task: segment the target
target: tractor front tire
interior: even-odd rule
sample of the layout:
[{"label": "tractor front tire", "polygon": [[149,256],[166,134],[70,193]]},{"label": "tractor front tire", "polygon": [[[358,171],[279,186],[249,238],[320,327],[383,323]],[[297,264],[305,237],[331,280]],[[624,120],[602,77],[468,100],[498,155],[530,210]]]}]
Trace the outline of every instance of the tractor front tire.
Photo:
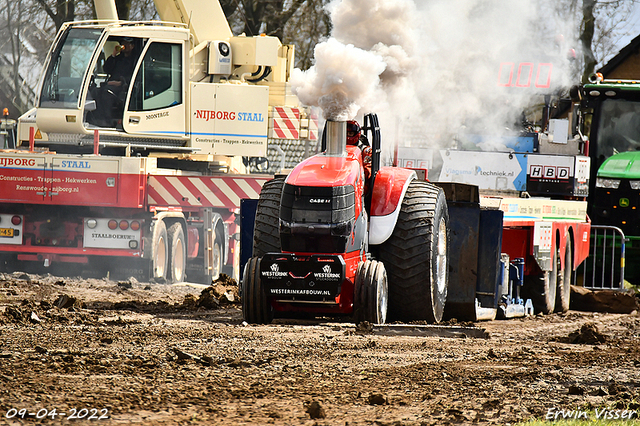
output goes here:
[{"label": "tractor front tire", "polygon": [[245,266],[242,282],[242,307],[243,317],[246,322],[252,324],[268,324],[272,322],[274,316],[273,309],[268,301],[266,290],[261,282],[260,273],[260,265],[261,259],[256,257],[252,257]]},{"label": "tractor front tire", "polygon": [[410,183],[405,195],[394,231],[388,240],[381,245],[379,251],[379,258],[385,265],[389,282],[389,301],[388,316],[390,320],[409,321],[423,320],[433,323],[441,322],[443,316],[448,286],[449,216],[444,193],[441,188],[426,182],[414,180]]},{"label": "tractor front tire", "polygon": [[285,180],[284,178],[275,178],[263,184],[256,209],[256,215],[254,227],[253,256],[257,257],[261,257],[270,252],[281,252],[281,244],[279,232],[279,220],[281,196]]},{"label": "tractor front tire", "polygon": [[355,280],[354,321],[357,323],[364,321],[374,324],[384,324],[386,320],[388,305],[388,288],[387,277],[384,265],[377,261],[368,260],[359,263]]}]

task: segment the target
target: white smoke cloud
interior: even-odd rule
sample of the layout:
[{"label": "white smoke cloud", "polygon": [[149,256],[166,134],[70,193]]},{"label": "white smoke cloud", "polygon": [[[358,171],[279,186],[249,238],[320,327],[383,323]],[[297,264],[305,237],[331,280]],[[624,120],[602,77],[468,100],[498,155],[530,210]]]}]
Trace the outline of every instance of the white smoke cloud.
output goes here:
[{"label": "white smoke cloud", "polygon": [[350,119],[368,112],[378,112],[383,132],[383,150],[398,140],[402,146],[413,142],[406,134],[407,128],[421,128],[422,139],[434,146],[446,146],[461,130],[489,134],[499,134],[518,120],[524,108],[553,89],[536,87],[545,85],[552,64],[553,87],[570,85],[564,54],[557,44],[556,20],[542,2],[522,0],[336,0],[329,6],[333,27],[332,38],[316,46],[314,66],[305,72],[297,71],[292,81],[293,90],[304,104],[320,106],[326,119]]},{"label": "white smoke cloud", "polygon": [[376,53],[358,48],[351,44],[343,44],[331,38],[325,42],[318,43],[314,51],[315,65],[307,71],[294,70],[291,79],[292,85],[301,102],[307,105],[322,107],[324,118],[334,120],[346,120],[354,118],[357,113],[361,108],[374,102],[372,98],[380,89],[380,76],[387,67],[382,57]]}]

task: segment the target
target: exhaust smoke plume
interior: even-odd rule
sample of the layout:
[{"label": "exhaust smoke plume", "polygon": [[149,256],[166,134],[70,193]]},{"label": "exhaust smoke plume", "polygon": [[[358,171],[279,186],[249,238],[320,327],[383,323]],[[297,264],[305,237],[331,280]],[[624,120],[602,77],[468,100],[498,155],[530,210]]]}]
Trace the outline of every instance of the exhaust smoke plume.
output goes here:
[{"label": "exhaust smoke plume", "polygon": [[322,107],[324,118],[335,120],[356,118],[367,112],[378,112],[383,133],[383,148],[388,149],[397,137],[402,145],[410,145],[407,128],[420,129],[421,145],[447,146],[455,134],[467,129],[486,134],[502,134],[520,120],[523,109],[541,99],[542,95],[572,84],[566,52],[578,44],[560,45],[558,34],[567,34],[544,2],[483,0],[337,0],[329,6],[334,28],[330,39],[316,45],[314,66],[306,71],[296,70],[292,79],[293,90],[304,104]]}]

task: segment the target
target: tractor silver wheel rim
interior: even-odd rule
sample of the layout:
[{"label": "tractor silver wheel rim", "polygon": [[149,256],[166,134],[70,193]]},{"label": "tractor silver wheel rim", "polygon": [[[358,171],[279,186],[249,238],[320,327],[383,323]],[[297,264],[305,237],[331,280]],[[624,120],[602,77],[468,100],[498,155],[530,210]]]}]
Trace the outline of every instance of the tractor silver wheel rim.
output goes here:
[{"label": "tractor silver wheel rim", "polygon": [[378,318],[380,324],[384,324],[386,321],[387,308],[388,300],[388,288],[384,285],[386,281],[386,271],[383,275],[378,278],[378,310]]},{"label": "tractor silver wheel rim", "polygon": [[446,287],[447,261],[446,255],[447,253],[447,236],[446,223],[443,217],[441,218],[438,229],[437,257],[436,262],[436,278],[437,282],[436,284],[439,295],[445,293]]}]

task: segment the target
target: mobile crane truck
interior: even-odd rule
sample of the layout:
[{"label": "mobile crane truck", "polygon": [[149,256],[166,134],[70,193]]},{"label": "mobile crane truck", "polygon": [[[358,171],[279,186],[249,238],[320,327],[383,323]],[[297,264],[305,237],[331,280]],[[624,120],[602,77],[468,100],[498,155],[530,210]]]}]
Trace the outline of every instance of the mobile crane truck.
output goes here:
[{"label": "mobile crane truck", "polygon": [[[233,36],[218,1],[184,0],[156,0],[161,22],[137,22],[119,21],[113,0],[95,1],[98,21],[66,22],[60,29],[47,56],[35,108],[19,118],[16,149],[0,149],[0,255],[6,266],[21,262],[37,262],[40,266],[79,265],[90,269],[110,267],[112,271],[174,283],[188,279],[208,283],[223,271],[238,278],[238,211],[241,198],[256,198],[268,176],[244,174],[244,158],[265,156],[268,138],[314,138],[306,108],[300,108],[288,85],[294,58],[293,46],[282,45],[277,38],[265,36]],[[131,76],[114,81],[105,71],[106,58],[122,50],[122,43],[130,45]]]}]

